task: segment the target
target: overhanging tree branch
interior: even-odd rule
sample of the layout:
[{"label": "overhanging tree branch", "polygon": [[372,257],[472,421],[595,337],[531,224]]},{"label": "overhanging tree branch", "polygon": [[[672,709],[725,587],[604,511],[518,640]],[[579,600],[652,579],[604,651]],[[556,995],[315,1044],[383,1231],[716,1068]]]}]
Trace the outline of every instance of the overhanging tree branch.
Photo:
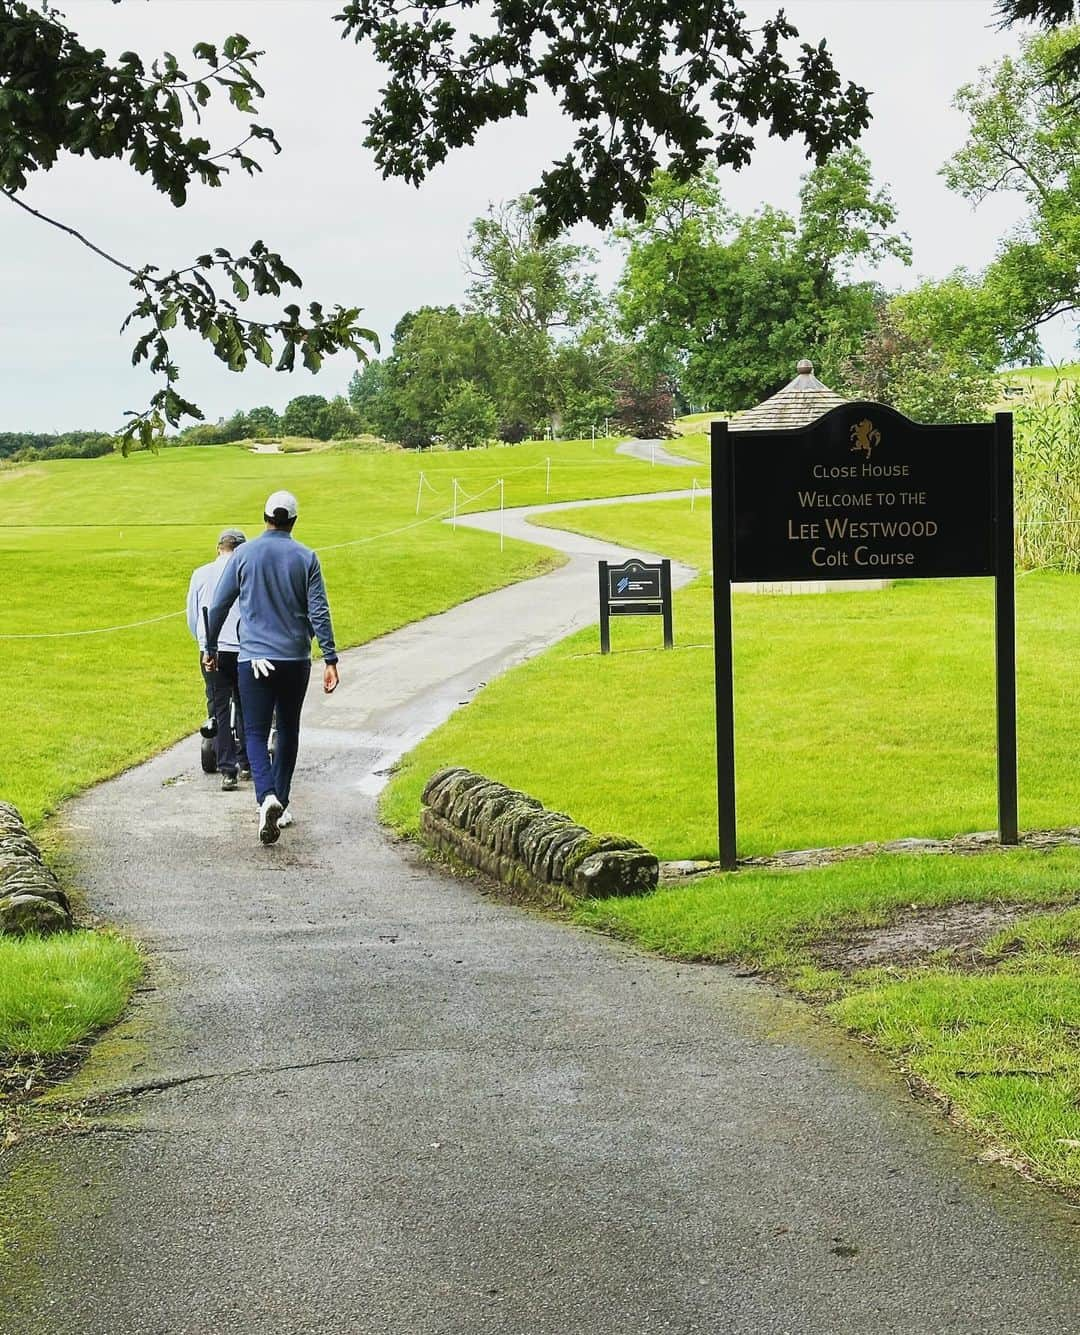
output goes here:
[{"label": "overhanging tree branch", "polygon": [[83,234],[74,228],[33,208],[20,199],[11,190],[3,189],[1,192],[16,206],[40,220],[73,237],[97,255],[129,274],[137,277],[139,271],[108,253],[91,241]]}]

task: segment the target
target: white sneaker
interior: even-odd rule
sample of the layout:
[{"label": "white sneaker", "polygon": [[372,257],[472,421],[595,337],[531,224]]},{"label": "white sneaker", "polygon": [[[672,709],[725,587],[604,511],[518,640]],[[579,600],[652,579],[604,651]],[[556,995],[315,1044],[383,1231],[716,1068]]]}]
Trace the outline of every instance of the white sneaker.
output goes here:
[{"label": "white sneaker", "polygon": [[271,844],[277,841],[279,835],[280,819],[283,814],[283,807],[276,795],[271,793],[264,798],[259,809],[259,839],[264,844]]},{"label": "white sneaker", "polygon": [[279,830],[285,829],[294,823],[290,808],[286,808],[282,813],[277,822]]}]

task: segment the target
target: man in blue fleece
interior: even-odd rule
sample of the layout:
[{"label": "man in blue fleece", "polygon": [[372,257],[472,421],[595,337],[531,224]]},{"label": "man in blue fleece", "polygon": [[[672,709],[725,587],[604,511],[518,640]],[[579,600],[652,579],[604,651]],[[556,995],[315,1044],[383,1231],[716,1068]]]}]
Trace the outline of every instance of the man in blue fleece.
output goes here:
[{"label": "man in blue fleece", "polygon": [[[281,827],[292,823],[288,810],[291,783],[298,752],[300,715],[311,672],[311,639],[316,636],[324,658],[323,687],[326,694],[335,691],[339,678],[330,613],[320,566],[316,553],[291,538],[299,510],[295,496],[280,490],[269,496],[264,509],[265,532],[239,548],[221,576],[210,610],[205,666],[214,671],[219,635],[230,608],[238,600],[240,617],[238,674],[248,752],[259,810],[259,839],[265,844],[276,842]],[[277,744],[272,762],[267,746],[275,709],[277,716]]]}]

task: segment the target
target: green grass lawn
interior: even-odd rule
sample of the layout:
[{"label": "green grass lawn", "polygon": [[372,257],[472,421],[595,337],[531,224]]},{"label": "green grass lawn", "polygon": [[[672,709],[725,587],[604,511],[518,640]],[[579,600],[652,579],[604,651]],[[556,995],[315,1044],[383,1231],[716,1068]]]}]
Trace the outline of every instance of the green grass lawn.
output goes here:
[{"label": "green grass lawn", "polygon": [[998,373],[1000,378],[1004,384],[1021,385],[1039,388],[1052,389],[1057,382],[1075,382],[1080,380],[1080,363],[1071,363],[1058,366],[1046,366],[1015,368]]},{"label": "green grass lawn", "polygon": [[[737,595],[734,610],[739,851],[745,854],[909,836],[942,836],[996,825],[992,582],[987,580],[902,582],[885,591],[782,597]],[[661,650],[656,620],[614,622],[612,655],[602,659],[595,630],[584,631],[492,685],[409,756],[386,801],[394,824],[414,828],[420,787],[440,764],[463,763],[530,792],[590,827],[637,837],[664,859],[716,856],[710,579],[705,575],[675,596],[675,651]],[[1018,580],[1018,684],[1021,823],[1029,829],[1080,823],[1080,768],[1076,764],[1076,705],[1080,695],[1080,579],[1041,571]],[[705,569],[709,560],[709,506],[700,497],[693,516],[686,501],[603,507],[547,519],[594,534],[660,551]]]},{"label": "green grass lawn", "polygon": [[142,972],[142,959],[137,948],[127,939],[109,932],[78,931],[45,937],[0,938],[0,1052],[20,1056],[45,1056],[58,1054],[118,1018]]},{"label": "green grass lawn", "polygon": [[664,442],[664,447],[669,453],[692,459],[703,467],[697,481],[702,485],[709,486],[710,448],[710,436],[708,431],[690,431]]},{"label": "green grass lawn", "polygon": [[[296,537],[324,552],[323,561],[339,645],[355,645],[493,588],[537,572],[556,559],[527,544],[508,541],[502,553],[492,537],[437,522],[451,508],[454,477],[476,501],[461,500],[462,510],[498,507],[497,479],[504,478],[507,505],[669,488],[684,480],[676,470],[617,456],[612,442],[556,442],[456,453],[368,452],[348,449],[289,455],[257,455],[233,448],[186,448],[133,456],[36,464],[0,473],[0,557],[8,576],[2,644],[5,666],[0,692],[5,741],[0,748],[0,798],[15,802],[31,825],[81,788],[141,760],[196,727],[205,710],[195,648],[181,616],[191,568],[213,558],[220,528],[239,524],[253,536],[261,527],[261,506],[268,492],[283,486],[297,493],[302,508]],[[142,628],[66,638],[3,639],[14,634],[42,636],[128,624],[156,617],[170,618]],[[427,478],[416,514],[420,470]],[[550,493],[546,492],[548,457],[552,459]]]},{"label": "green grass lawn", "polygon": [[[1061,906],[1080,899],[1080,848],[1000,850],[976,856],[878,856],[805,871],[747,870],[662,889],[649,897],[581,904],[577,920],[678,959],[726,961],[775,974],[927,1083],[989,1146],[1058,1184],[1080,1189],[1080,975],[1080,912],[1022,918],[973,968],[944,956],[915,967],[887,966],[845,974],[823,963],[815,947],[856,925],[879,926],[911,910],[961,903]],[[900,582],[887,591],[786,597],[737,596],[734,611],[740,850],[743,854],[916,835],[941,836],[995,825],[993,592],[990,580]],[[464,764],[525,790],[594,829],[633,835],[666,859],[716,856],[710,580],[707,573],[675,597],[676,650],[660,650],[655,621],[614,623],[612,656],[600,658],[595,630],[583,632],[492,684],[407,758],[384,800],[384,813],[399,828],[415,831],[420,787],[443,764]],[[1040,572],[1017,581],[1020,823],[1028,828],[1080,823],[1076,704],[1080,691],[1080,578]],[[701,500],[610,507],[546,517],[544,522],[659,551],[708,571],[710,507]]]}]

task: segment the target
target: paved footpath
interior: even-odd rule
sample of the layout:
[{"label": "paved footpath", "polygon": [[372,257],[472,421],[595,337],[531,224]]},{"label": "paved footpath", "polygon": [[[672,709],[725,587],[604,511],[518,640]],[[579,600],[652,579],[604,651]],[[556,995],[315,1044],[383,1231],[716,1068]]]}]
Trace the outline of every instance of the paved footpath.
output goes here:
[{"label": "paved footpath", "polygon": [[559,573],[481,598],[345,656],[340,693],[311,697],[295,799],[297,824],[270,850],[257,845],[249,802],[201,776],[193,739],[72,803],[66,817],[93,905],[146,939],[159,961],[133,1016],[97,1048],[80,1082],[95,1130],[28,1144],[7,1158],[0,1217],[15,1206],[19,1226],[0,1239],[0,1329],[6,1335],[617,1335],[819,1335],[1062,1334],[1080,1329],[1080,1212],[1000,1169],[974,1164],[971,1148],[877,1059],[771,989],[720,968],[680,966],[489,899],[386,836],[375,819],[376,772],[496,672],[595,616],[595,560],[599,544],[546,532],[573,559]]}]

